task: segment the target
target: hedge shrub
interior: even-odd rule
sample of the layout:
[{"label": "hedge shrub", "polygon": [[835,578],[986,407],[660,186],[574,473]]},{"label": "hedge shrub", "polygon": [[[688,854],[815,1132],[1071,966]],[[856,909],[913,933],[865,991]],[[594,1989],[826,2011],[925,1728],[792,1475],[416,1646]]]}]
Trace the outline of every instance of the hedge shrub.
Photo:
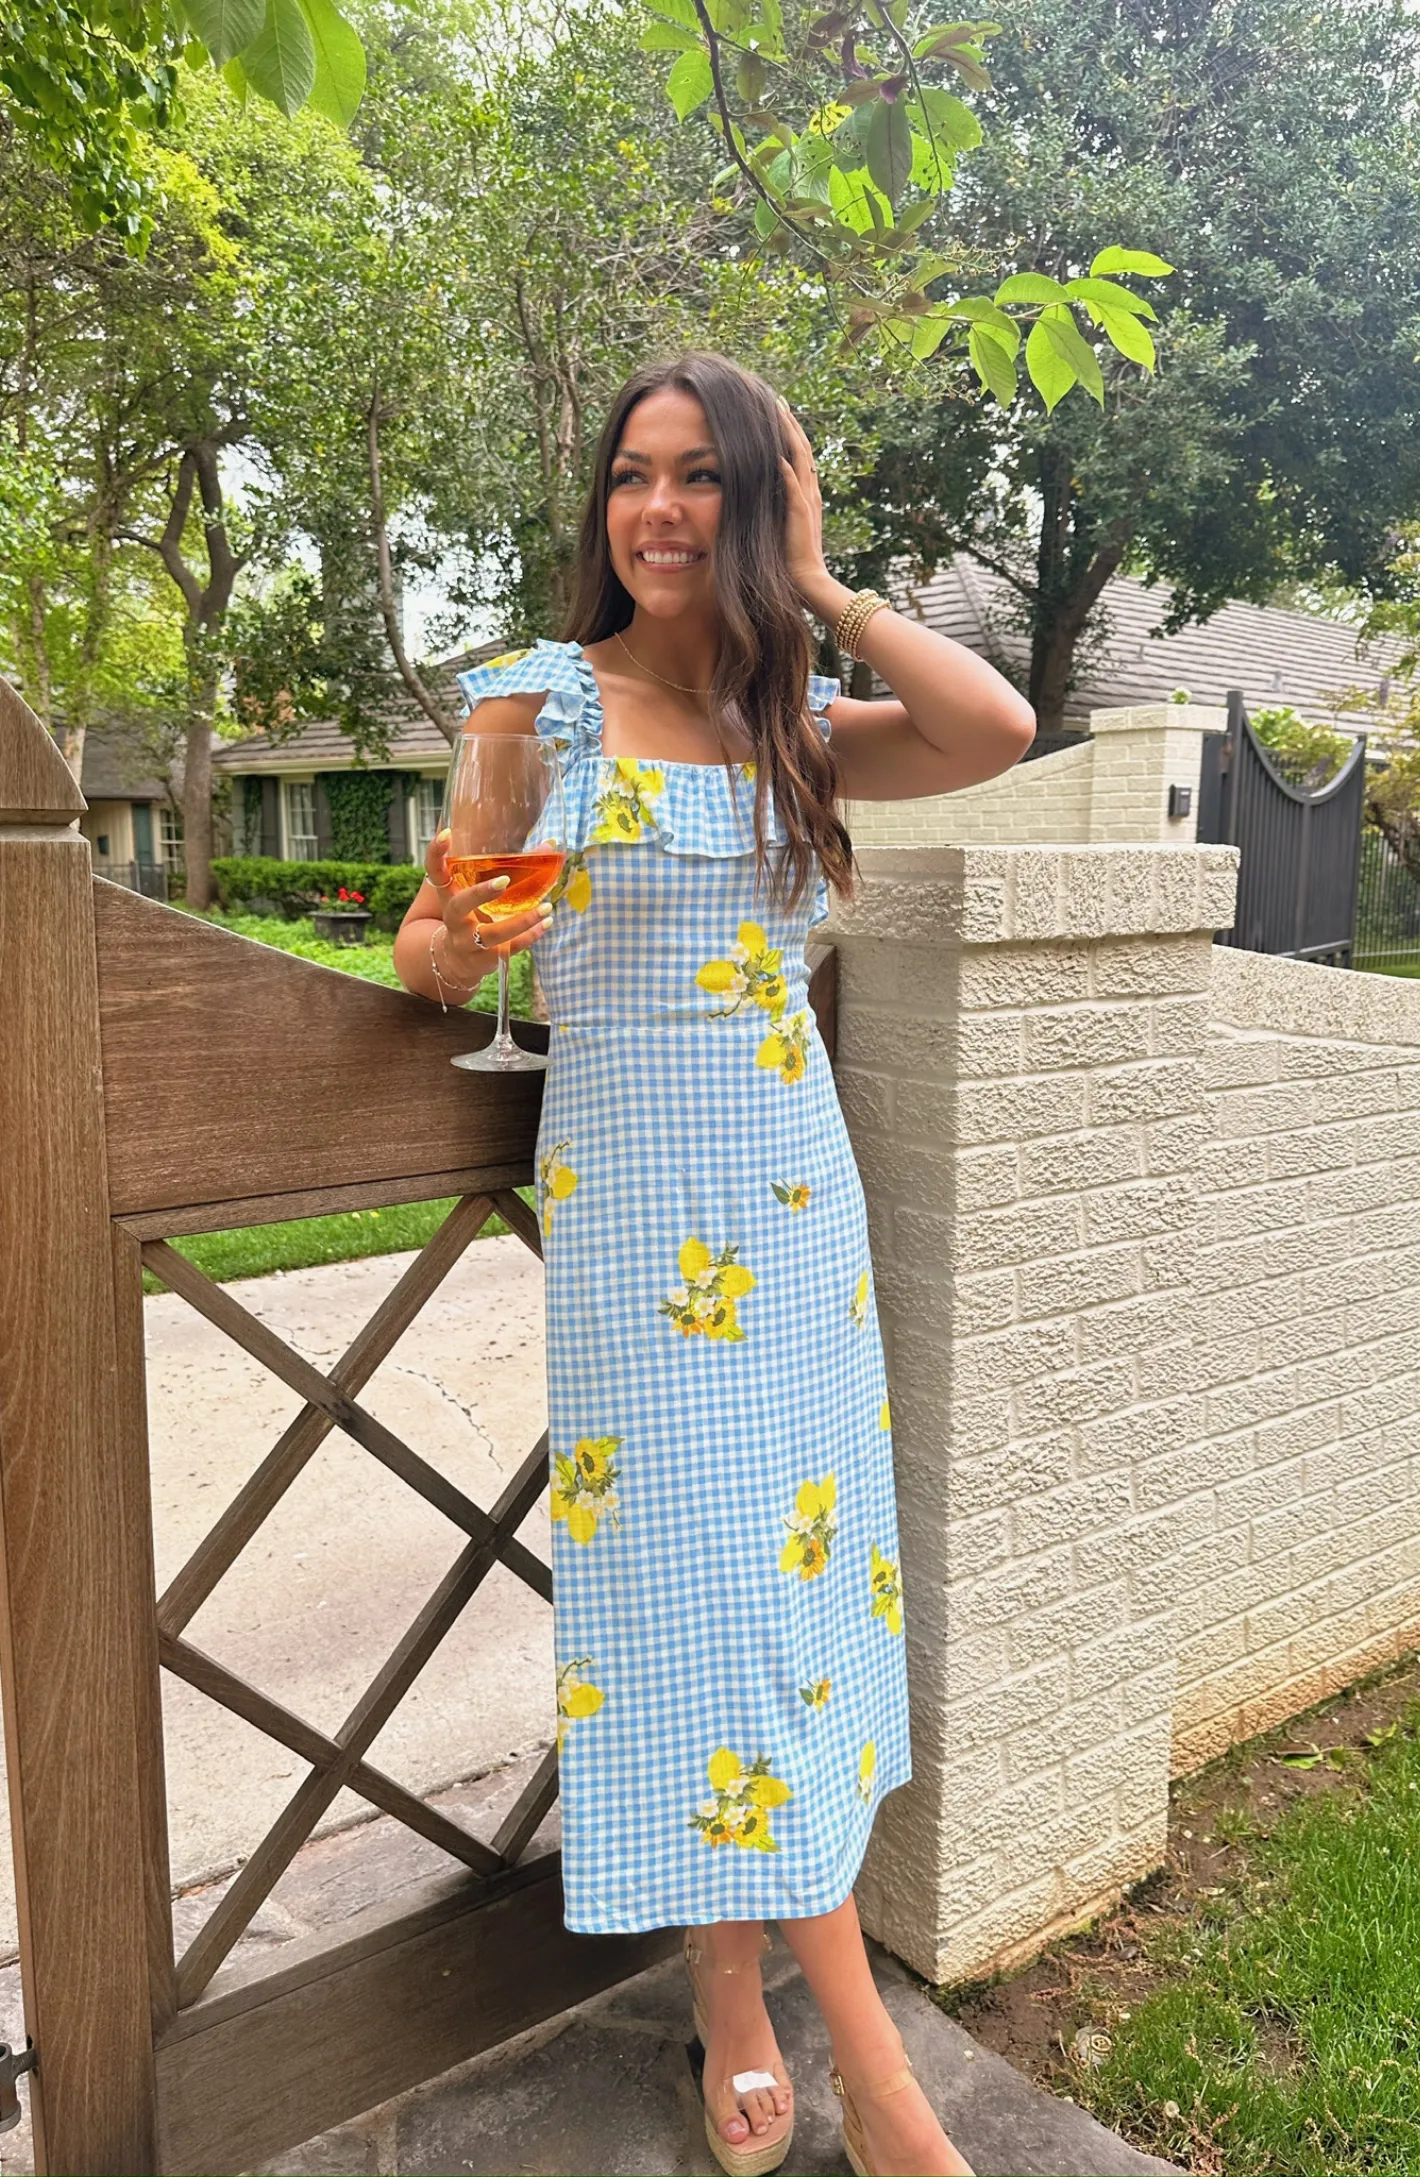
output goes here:
[{"label": "hedge shrub", "polygon": [[221,906],[236,910],[264,900],[290,920],[310,913],[322,894],[335,897],[342,886],[365,894],[367,900],[384,869],[380,865],[364,862],[286,861],[260,856],[233,856],[213,859],[212,870]]}]

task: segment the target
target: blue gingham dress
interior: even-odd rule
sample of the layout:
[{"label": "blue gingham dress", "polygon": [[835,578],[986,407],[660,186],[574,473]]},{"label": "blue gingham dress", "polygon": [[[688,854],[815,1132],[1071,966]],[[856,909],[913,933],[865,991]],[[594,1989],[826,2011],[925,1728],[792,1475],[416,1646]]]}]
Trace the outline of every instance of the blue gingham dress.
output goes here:
[{"label": "blue gingham dress", "polygon": [[[571,852],[536,959],[553,1026],[537,1147],[537,1195],[544,1240],[558,1723],[567,1926],[582,1933],[823,1914],[850,1894],[878,1799],[910,1775],[899,1558],[887,1396],[862,1191],[825,1049],[808,1005],[804,937],[828,909],[823,875],[790,914],[755,887],[750,766],[663,762],[604,756],[596,677],[577,644],[546,641],[459,676],[468,701],[516,691],[546,692],[536,730],[559,750]],[[836,682],[814,678],[809,707],[825,737]]]}]

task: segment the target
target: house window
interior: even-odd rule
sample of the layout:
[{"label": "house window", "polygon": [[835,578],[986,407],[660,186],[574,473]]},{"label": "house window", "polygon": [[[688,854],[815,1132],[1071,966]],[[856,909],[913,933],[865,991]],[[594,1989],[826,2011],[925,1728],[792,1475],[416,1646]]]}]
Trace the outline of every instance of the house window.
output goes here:
[{"label": "house window", "polygon": [[181,865],[183,860],[183,826],[181,814],[164,803],[159,811],[161,856],[164,867],[173,868]]},{"label": "house window", "polygon": [[318,859],[313,781],[285,780],[283,784],[283,795],[286,841],[285,859],[311,861]]},{"label": "house window", "polygon": [[419,778],[413,798],[412,859],[423,863],[430,844],[438,828],[444,788],[443,778]]}]

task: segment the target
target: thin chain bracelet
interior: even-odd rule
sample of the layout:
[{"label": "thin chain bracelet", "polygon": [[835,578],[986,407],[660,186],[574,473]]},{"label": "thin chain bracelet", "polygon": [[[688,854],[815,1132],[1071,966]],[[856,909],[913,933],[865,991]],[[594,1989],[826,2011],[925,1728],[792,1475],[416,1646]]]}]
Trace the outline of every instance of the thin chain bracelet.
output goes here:
[{"label": "thin chain bracelet", "polygon": [[[446,978],[441,975],[435,958],[434,947],[440,930],[447,932],[447,926],[441,920],[429,939],[429,954],[431,967],[442,1011],[447,1013],[448,1006],[444,996]],[[462,988],[464,1000],[470,997],[484,979],[480,977],[465,988],[452,979],[447,980],[447,988],[456,993]],[[482,945],[475,928],[475,944]]]}]

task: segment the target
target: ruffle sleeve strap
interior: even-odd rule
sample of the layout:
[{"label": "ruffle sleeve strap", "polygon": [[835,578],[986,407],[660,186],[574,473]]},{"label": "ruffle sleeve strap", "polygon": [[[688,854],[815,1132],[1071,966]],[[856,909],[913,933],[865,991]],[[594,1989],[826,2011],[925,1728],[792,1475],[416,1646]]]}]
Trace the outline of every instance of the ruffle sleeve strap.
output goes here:
[{"label": "ruffle sleeve strap", "polygon": [[810,710],[825,740],[831,735],[831,722],[827,715],[827,708],[842,692],[840,679],[817,675],[810,675],[808,682],[808,701]]},{"label": "ruffle sleeve strap", "polygon": [[588,700],[588,677],[578,645],[541,638],[530,648],[510,652],[459,673],[456,678],[471,711],[485,698],[538,691],[546,696],[535,722],[538,735],[556,742],[566,752],[576,754],[596,753],[599,748],[599,724],[595,702]]}]

